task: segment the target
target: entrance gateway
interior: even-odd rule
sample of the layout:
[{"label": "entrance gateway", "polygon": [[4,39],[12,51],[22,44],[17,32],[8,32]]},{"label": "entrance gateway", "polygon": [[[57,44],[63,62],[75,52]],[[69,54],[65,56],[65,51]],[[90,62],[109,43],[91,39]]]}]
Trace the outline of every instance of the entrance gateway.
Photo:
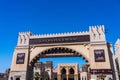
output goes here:
[{"label": "entrance gateway", "polygon": [[[101,74],[105,76],[104,80],[108,80],[111,79],[116,80],[115,77],[114,62],[112,56],[113,56],[113,52],[111,44],[106,42],[105,36],[105,32],[104,25],[99,25],[101,26],[91,26],[89,27],[89,31],[83,32],[64,33],[54,34],[36,35],[35,35],[30,32],[20,32],[18,36],[18,42],[16,47],[14,51],[13,58],[11,66],[10,77],[9,75],[9,80],[33,80],[33,69],[34,63],[36,63],[39,58],[44,57],[55,57],[74,56],[80,56],[88,62],[90,66],[91,79],[97,80],[99,75],[101,75]],[[58,76],[58,80],[60,80],[59,77],[59,73]],[[77,78],[76,80],[78,80]]]}]

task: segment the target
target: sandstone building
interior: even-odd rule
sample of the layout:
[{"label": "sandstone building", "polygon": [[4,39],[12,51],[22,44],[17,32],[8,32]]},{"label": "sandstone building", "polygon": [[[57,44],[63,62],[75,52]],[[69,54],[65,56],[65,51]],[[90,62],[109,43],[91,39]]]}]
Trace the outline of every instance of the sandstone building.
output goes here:
[{"label": "sandstone building", "polygon": [[45,64],[41,62],[39,62],[35,63],[34,74],[37,73],[39,73],[40,77],[39,75],[39,80],[46,80],[44,79],[51,80],[86,80],[90,79],[90,75],[89,66],[88,64],[83,65],[82,68],[79,68],[79,65],[74,63],[75,64],[71,63],[73,64],[58,64],[58,65],[55,69],[52,67],[53,65],[51,61],[47,61],[46,64]]},{"label": "sandstone building", "polygon": [[[33,74],[34,66],[38,59],[46,57],[57,57],[72,56],[76,56],[83,57],[89,64],[89,66],[90,78],[96,80],[101,78],[105,80],[113,79],[114,80],[119,80],[118,78],[118,74],[116,71],[116,65],[114,59],[114,54],[112,46],[112,44],[106,41],[105,30],[104,25],[99,25],[101,26],[96,25],[98,26],[90,26],[88,31],[79,32],[61,33],[52,34],[36,35],[30,32],[20,32],[18,36],[18,42],[14,51],[13,58],[11,66],[10,77],[9,75],[9,80],[33,80]],[[62,70],[64,71],[66,70],[66,75],[69,71],[68,72],[68,68],[66,68]],[[50,68],[47,68],[46,71],[48,70],[49,72]],[[84,75],[87,73],[83,73],[80,75]],[[74,70],[72,67],[71,71]],[[60,75],[63,75],[59,73],[57,73]],[[69,75],[65,76],[68,80],[67,76]],[[77,76],[77,73],[74,74]],[[62,78],[64,77],[60,77],[58,78]],[[49,78],[52,79],[52,77]],[[73,79],[72,77],[71,78]]]}]

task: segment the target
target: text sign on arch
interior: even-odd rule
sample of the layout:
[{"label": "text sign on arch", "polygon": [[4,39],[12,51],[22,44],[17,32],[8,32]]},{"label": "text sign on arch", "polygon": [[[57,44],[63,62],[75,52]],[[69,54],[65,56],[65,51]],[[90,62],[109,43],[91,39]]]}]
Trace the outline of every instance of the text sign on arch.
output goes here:
[{"label": "text sign on arch", "polygon": [[24,64],[25,54],[26,53],[18,53],[17,55],[16,64]]},{"label": "text sign on arch", "polygon": [[105,54],[103,49],[99,49],[101,50],[94,50],[94,54],[95,62],[105,62]]}]

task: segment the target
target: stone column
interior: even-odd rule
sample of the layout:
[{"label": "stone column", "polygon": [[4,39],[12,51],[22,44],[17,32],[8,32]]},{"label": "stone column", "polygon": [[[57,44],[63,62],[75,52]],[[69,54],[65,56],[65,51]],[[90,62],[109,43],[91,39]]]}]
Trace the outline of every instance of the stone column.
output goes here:
[{"label": "stone column", "polygon": [[61,74],[58,74],[57,79],[60,80],[61,80]]},{"label": "stone column", "polygon": [[74,76],[74,80],[78,80],[78,74],[75,74]]},{"label": "stone column", "polygon": [[68,80],[69,76],[69,67],[67,67],[66,70],[66,76],[67,80]]},{"label": "stone column", "polygon": [[67,80],[69,79],[69,75],[67,74],[66,76]]}]

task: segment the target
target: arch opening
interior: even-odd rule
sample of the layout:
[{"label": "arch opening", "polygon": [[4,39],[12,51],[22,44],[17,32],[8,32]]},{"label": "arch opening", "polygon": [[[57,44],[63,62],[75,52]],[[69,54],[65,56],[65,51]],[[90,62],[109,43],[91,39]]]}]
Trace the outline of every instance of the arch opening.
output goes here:
[{"label": "arch opening", "polygon": [[60,71],[62,72],[60,73],[65,75],[66,73],[66,69],[64,68]]},{"label": "arch opening", "polygon": [[[35,64],[36,62],[37,64],[37,61],[41,58],[48,58],[53,57],[51,58],[56,57],[81,57],[85,60],[84,61],[88,62],[88,60],[85,56],[78,52],[74,50],[69,48],[59,47],[54,47],[56,48],[51,48],[43,51],[35,56],[30,63],[29,67],[31,67],[31,71],[32,71],[33,71],[35,67],[34,68]],[[66,71],[66,69],[65,68],[61,69],[61,73],[60,71],[61,75],[61,78],[62,80],[66,80],[68,78],[70,80],[74,80],[75,76],[75,72],[73,68],[72,67]],[[50,70],[49,69],[45,71],[49,71],[46,73],[49,75]],[[66,76],[67,72],[69,74],[70,75]],[[52,78],[48,76],[50,79]],[[40,75],[43,77],[45,76]],[[32,73],[34,72],[32,72],[30,72]],[[42,77],[41,79],[43,79]]]},{"label": "arch opening", "polygon": [[56,48],[51,48],[44,51],[38,54],[30,61],[30,65],[35,65],[33,64],[37,62],[38,59],[39,61],[39,58],[54,57],[74,57],[78,56],[83,58],[85,61],[89,63],[89,60],[85,57],[86,56],[74,50],[69,48],[59,47],[54,47]]},{"label": "arch opening", "polygon": [[74,69],[72,68],[70,68],[69,72],[70,74],[74,74]]},{"label": "arch opening", "polygon": [[16,80],[20,80],[20,78],[16,78]]}]

